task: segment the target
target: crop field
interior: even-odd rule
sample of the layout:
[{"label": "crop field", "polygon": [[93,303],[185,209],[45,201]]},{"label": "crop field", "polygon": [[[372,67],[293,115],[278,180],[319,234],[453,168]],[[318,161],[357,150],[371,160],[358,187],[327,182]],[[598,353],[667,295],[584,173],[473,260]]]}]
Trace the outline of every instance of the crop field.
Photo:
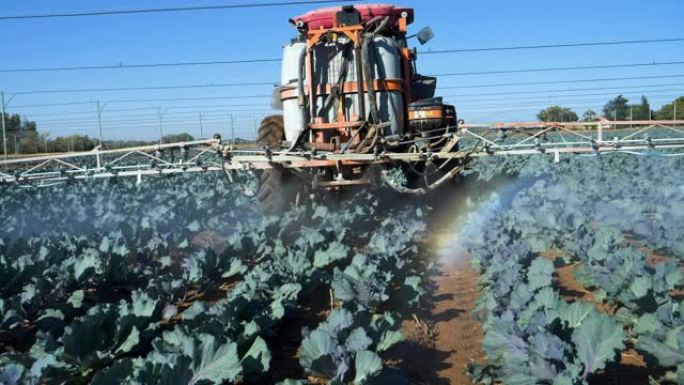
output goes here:
[{"label": "crop field", "polygon": [[0,384],[360,384],[684,384],[684,291],[681,269],[684,256],[684,158],[663,152],[656,154],[566,155],[556,164],[551,156],[478,158],[466,175],[433,199],[405,198],[379,188],[341,194],[317,195],[280,216],[269,216],[218,173],[147,177],[139,184],[132,178],[76,182],[41,188],[18,184],[0,186]]}]

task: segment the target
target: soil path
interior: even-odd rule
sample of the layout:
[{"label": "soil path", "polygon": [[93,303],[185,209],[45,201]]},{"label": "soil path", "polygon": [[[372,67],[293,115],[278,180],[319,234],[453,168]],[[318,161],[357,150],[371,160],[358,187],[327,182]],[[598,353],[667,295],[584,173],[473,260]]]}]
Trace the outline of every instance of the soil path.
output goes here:
[{"label": "soil path", "polygon": [[483,333],[481,323],[474,318],[475,303],[479,296],[477,286],[479,275],[471,266],[471,259],[461,245],[462,227],[468,214],[479,207],[470,207],[468,201],[476,201],[498,186],[477,183],[461,184],[445,190],[443,196],[433,197],[436,204],[428,219],[427,260],[434,263],[429,285],[428,305],[418,317],[422,325],[416,327],[417,322],[411,322],[412,332],[405,329],[414,343],[404,368],[409,375],[410,383],[424,385],[473,385],[466,371],[468,364],[485,362],[485,357],[482,348]]},{"label": "soil path", "polygon": [[408,375],[411,384],[428,385],[463,385],[472,384],[465,370],[468,363],[481,362],[485,359],[481,347],[483,335],[480,323],[473,316],[475,302],[478,297],[477,286],[478,275],[471,269],[469,258],[454,258],[444,260],[436,264],[429,285],[429,304],[415,319],[404,324],[404,332],[409,336],[409,340],[400,353],[403,361],[402,367]]},{"label": "soil path", "polygon": [[443,361],[443,368],[437,372],[439,377],[447,379],[450,384],[470,384],[471,382],[465,370],[467,365],[485,359],[481,347],[483,335],[480,323],[473,316],[473,310],[478,296],[477,287],[477,275],[471,267],[469,259],[461,258],[454,260],[442,262],[439,268],[439,274],[434,278],[435,287],[432,315],[436,331],[435,346],[436,351],[447,353]]}]

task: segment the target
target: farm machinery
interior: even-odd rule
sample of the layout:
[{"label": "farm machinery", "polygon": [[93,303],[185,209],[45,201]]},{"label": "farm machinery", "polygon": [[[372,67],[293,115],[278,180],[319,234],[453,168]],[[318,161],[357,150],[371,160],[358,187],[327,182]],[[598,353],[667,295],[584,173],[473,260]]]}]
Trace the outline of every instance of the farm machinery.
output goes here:
[{"label": "farm machinery", "polygon": [[[453,173],[459,162],[455,159],[431,159],[430,153],[458,153],[457,119],[454,107],[435,97],[436,78],[418,74],[416,64],[416,50],[409,47],[407,29],[414,19],[414,9],[387,5],[373,5],[334,7],[321,9],[290,19],[298,35],[284,46],[280,84],[274,92],[274,107],[283,111],[282,116],[272,116],[264,120],[258,132],[257,144],[267,150],[287,148],[287,152],[302,150],[313,153],[326,152],[344,156],[340,158],[314,159],[298,168],[273,167],[262,172],[257,197],[264,204],[287,201],[301,189],[291,187],[293,179],[307,181],[306,186],[338,188],[371,183],[379,173],[356,155],[372,155],[375,162],[388,152],[423,155],[426,162],[407,162],[404,166],[408,180],[407,190],[433,188],[446,174]],[[415,36],[422,45],[432,38],[431,28],[425,28]]]},{"label": "farm machinery", "polygon": [[274,89],[272,107],[283,113],[265,118],[260,125],[255,148],[239,148],[217,136],[212,139],[109,150],[98,147],[91,151],[0,160],[0,182],[45,185],[76,179],[138,176],[192,172],[222,172],[232,181],[239,177],[237,170],[258,172],[259,187],[253,193],[267,208],[276,209],[294,201],[301,192],[311,189],[338,190],[382,181],[398,191],[410,194],[421,194],[433,190],[458,175],[472,159],[483,156],[551,154],[558,161],[562,153],[604,153],[664,150],[684,147],[684,121],[607,121],[580,123],[536,122],[468,124],[458,119],[455,108],[436,96],[437,78],[420,74],[417,69],[417,51],[408,44],[414,37],[423,45],[433,37],[431,29],[426,27],[413,36],[407,32],[414,19],[414,9],[383,4],[323,8],[289,19],[297,35],[283,47],[281,81]]}]

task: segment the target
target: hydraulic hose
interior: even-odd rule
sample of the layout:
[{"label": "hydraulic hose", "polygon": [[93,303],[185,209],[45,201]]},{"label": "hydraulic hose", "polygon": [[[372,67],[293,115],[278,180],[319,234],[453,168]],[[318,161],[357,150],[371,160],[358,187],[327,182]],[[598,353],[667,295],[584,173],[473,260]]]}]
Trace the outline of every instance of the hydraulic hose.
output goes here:
[{"label": "hydraulic hose", "polygon": [[390,187],[394,190],[400,193],[406,194],[417,195],[423,195],[431,191],[435,190],[449,180],[453,178],[463,170],[464,167],[458,166],[446,173],[438,180],[430,184],[425,187],[417,188],[410,188],[402,186],[396,185],[391,179],[388,174],[386,170],[383,170],[381,174],[383,181]]},{"label": "hydraulic hose", "polygon": [[340,68],[340,72],[334,88],[331,90],[326,99],[323,106],[321,108],[322,111],[327,111],[331,106],[334,101],[339,101],[339,99],[344,93],[344,84],[347,76],[349,64],[351,60],[350,56],[351,48],[351,44],[346,44],[341,51],[342,56],[342,60]]},{"label": "hydraulic hose", "polygon": [[374,36],[374,34],[369,34],[364,37],[362,45],[363,65],[364,73],[369,99],[369,104],[372,123],[376,124],[380,122],[378,109],[376,96],[374,88],[374,80],[373,67],[375,63],[371,58],[370,51]]},{"label": "hydraulic hose", "polygon": [[365,137],[356,147],[356,152],[361,153],[366,153],[374,147],[377,142],[378,135],[376,125],[371,125]]},{"label": "hydraulic hose", "polygon": [[[304,85],[304,81],[305,73],[304,75],[305,62],[308,48],[304,48],[300,53],[298,63],[298,77],[297,81],[298,91],[298,103],[302,117],[302,125],[303,123],[302,132],[306,125],[306,104],[307,106]],[[309,81],[313,81],[312,79]]]}]

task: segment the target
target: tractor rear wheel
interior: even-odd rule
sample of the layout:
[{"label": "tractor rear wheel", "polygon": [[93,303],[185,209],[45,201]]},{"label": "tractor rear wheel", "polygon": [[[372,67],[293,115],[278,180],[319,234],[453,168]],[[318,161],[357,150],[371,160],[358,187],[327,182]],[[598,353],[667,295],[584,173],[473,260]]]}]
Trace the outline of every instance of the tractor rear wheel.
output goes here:
[{"label": "tractor rear wheel", "polygon": [[[286,169],[272,168],[262,170],[259,180],[259,187],[256,196],[264,211],[271,214],[280,212],[285,210],[294,202],[298,192],[297,184],[294,175]],[[263,119],[259,128],[257,138],[257,146],[261,149],[266,148],[277,151],[281,150],[282,144],[285,138],[283,116],[281,115],[272,115]]]},{"label": "tractor rear wheel", "polygon": [[260,148],[267,147],[273,150],[279,150],[285,138],[284,127],[284,120],[282,115],[272,115],[264,118],[262,121],[258,130],[257,140],[257,144]]}]

